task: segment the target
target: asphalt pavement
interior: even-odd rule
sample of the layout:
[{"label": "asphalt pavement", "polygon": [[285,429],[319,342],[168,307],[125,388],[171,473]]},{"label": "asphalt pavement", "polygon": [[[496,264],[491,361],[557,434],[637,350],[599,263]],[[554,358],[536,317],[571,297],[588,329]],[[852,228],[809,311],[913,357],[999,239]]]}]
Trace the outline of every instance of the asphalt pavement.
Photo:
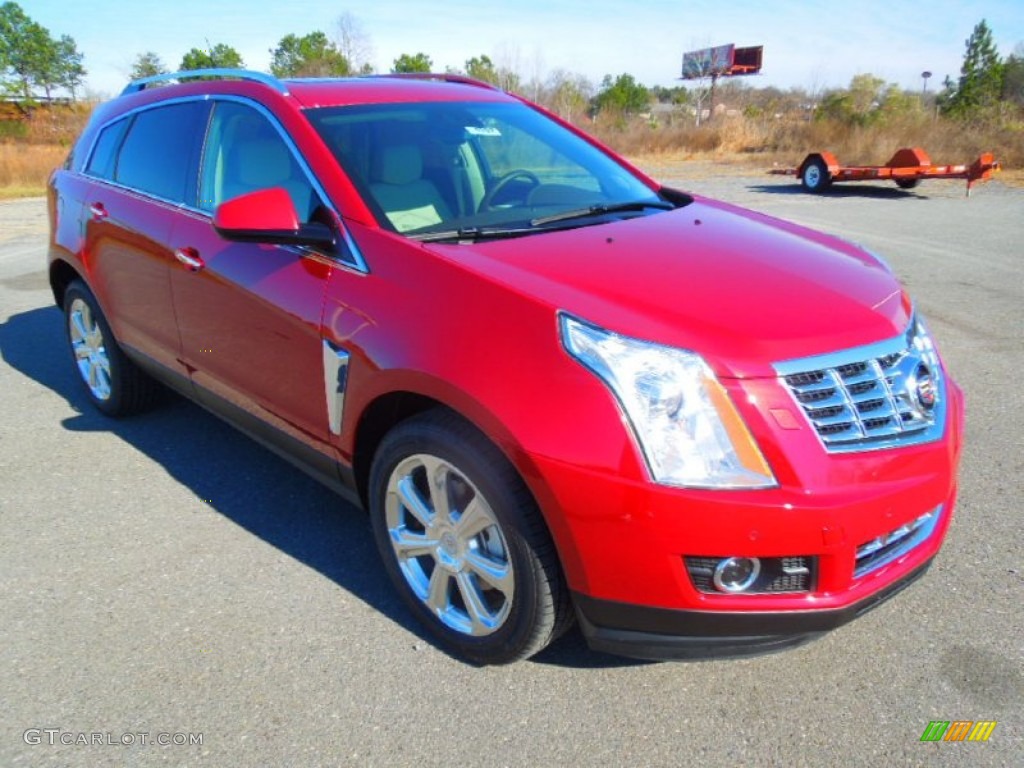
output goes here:
[{"label": "asphalt pavement", "polygon": [[[965,199],[961,182],[927,182],[913,192],[862,183],[808,196],[791,180],[759,175],[688,179],[687,165],[651,168],[667,182],[857,240],[882,254],[911,289],[969,403],[960,503],[944,549],[925,578],[874,611],[807,646],[753,659],[647,664],[589,652],[576,630],[533,660],[499,668],[475,668],[443,654],[420,634],[386,581],[365,517],[298,471],[191,404],[173,398],[151,414],[123,421],[105,419],[89,407],[73,372],[45,277],[46,219],[43,199],[0,203],[0,715],[0,766],[444,766],[931,765],[1004,766],[1024,764],[1024,572],[1022,564],[1024,261],[1024,192],[991,182]],[[931,721],[997,721],[986,743],[922,743],[921,735]]]}]

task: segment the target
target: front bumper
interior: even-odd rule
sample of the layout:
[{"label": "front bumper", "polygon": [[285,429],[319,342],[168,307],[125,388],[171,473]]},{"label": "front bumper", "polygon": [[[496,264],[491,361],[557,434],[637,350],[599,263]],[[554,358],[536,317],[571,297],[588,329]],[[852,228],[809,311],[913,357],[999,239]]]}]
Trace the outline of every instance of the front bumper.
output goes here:
[{"label": "front bumper", "polygon": [[932,564],[930,559],[892,584],[856,603],[839,609],[816,611],[764,612],[737,613],[660,609],[602,600],[575,593],[574,599],[578,621],[585,639],[592,650],[629,657],[652,660],[705,659],[756,655],[773,652],[800,645],[849,622],[895,595],[922,576]]},{"label": "front bumper", "polygon": [[[533,455],[537,495],[552,530],[585,636],[594,649],[643,658],[684,658],[763,653],[798,644],[847,622],[919,578],[940,549],[955,511],[963,424],[963,397],[958,387],[948,379],[949,412],[944,436],[933,442],[901,448],[837,455],[822,451],[815,435],[803,427],[764,441],[781,484],[777,488],[752,491],[715,491],[669,488],[630,477],[627,451],[619,468],[600,467],[597,463],[556,461]],[[810,565],[812,575],[800,589],[725,594],[699,585],[687,565],[691,558],[715,559],[728,557],[799,558]],[[934,513],[936,517],[916,534],[907,535],[907,547],[885,550],[884,543]]]}]

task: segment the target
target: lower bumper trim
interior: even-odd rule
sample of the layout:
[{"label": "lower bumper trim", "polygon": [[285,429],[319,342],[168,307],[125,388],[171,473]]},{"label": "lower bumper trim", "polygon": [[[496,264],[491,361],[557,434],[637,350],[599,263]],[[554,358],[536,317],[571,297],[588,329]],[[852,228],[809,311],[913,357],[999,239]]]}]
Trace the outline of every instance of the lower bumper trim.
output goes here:
[{"label": "lower bumper trim", "polygon": [[589,646],[596,651],[649,660],[705,659],[756,655],[778,651],[805,643],[856,618],[898,593],[922,576],[932,563],[930,559],[905,576],[859,602],[843,608],[817,611],[725,612],[678,610],[640,606],[594,598],[578,593],[573,594],[580,627]]}]

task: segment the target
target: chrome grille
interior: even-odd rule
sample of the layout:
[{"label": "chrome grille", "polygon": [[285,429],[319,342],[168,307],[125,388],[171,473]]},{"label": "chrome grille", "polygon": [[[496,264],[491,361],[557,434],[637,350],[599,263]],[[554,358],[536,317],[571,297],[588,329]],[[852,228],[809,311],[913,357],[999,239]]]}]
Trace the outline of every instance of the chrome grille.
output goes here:
[{"label": "chrome grille", "polygon": [[938,522],[942,509],[941,505],[903,526],[863,544],[857,548],[854,577],[859,578],[880,568],[904,555],[930,536]]},{"label": "chrome grille", "polygon": [[937,439],[943,431],[945,414],[944,384],[937,355],[924,328],[915,319],[904,334],[888,341],[836,353],[786,362],[775,366],[782,380],[827,449],[832,452],[845,452],[919,443]]}]

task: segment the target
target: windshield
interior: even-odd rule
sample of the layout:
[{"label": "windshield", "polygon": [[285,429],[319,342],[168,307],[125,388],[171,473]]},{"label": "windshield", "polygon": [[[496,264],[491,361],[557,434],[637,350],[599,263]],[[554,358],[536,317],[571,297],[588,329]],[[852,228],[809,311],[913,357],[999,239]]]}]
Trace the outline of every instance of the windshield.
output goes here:
[{"label": "windshield", "polygon": [[313,109],[306,114],[383,224],[411,237],[433,240],[512,236],[595,223],[614,217],[643,215],[673,206],[609,156],[540,113],[520,103],[433,102],[365,105]]}]

